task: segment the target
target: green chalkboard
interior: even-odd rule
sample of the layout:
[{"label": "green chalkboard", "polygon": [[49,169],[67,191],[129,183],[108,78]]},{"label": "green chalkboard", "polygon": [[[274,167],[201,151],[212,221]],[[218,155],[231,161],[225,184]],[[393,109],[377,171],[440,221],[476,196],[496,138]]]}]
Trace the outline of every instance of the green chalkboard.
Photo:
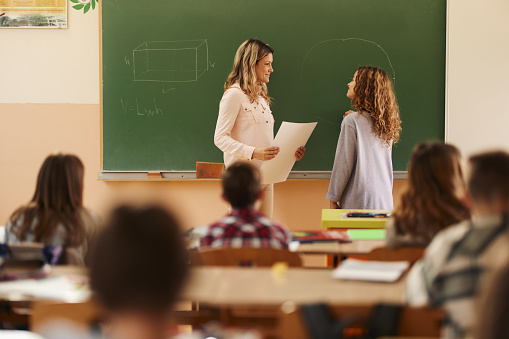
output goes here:
[{"label": "green chalkboard", "polygon": [[405,170],[412,147],[419,141],[444,138],[446,19],[446,0],[221,0],[103,0],[101,14],[102,29],[103,133],[103,171],[169,171],[194,170],[196,161],[222,162],[222,153],[213,145],[213,136],[224,82],[232,66],[235,51],[245,39],[254,37],[262,39],[274,48],[274,72],[268,85],[270,94],[274,99],[272,110],[276,120],[275,133],[282,121],[301,122],[317,121],[318,125],[308,143],[306,157],[293,168],[300,171],[331,171],[343,113],[351,107],[346,95],[347,85],[358,66],[371,65],[383,68],[394,78],[403,124],[401,140],[393,149],[394,170]]}]

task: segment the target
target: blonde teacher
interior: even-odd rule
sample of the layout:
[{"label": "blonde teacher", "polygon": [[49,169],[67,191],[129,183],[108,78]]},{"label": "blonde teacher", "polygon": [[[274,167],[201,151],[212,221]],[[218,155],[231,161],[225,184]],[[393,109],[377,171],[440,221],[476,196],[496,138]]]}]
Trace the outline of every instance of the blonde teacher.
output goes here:
[{"label": "blonde teacher", "polygon": [[[257,39],[248,39],[241,44],[236,53],[232,70],[227,79],[224,86],[224,93],[219,106],[219,113],[215,131],[214,142],[219,149],[224,152],[224,160],[226,168],[238,159],[249,160],[259,168],[263,162],[275,158],[279,152],[279,147],[272,146],[274,135],[274,119],[270,107],[271,99],[268,95],[267,84],[273,71],[272,67],[274,50],[267,44]],[[273,205],[273,184],[264,187],[260,211],[270,218],[272,217]],[[305,147],[300,147],[295,154],[297,160],[303,158]]]}]

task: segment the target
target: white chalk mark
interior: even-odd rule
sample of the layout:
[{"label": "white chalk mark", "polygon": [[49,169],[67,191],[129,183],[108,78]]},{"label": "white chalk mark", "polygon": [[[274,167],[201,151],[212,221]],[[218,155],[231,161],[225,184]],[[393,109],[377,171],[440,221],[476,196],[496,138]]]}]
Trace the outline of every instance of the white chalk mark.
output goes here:
[{"label": "white chalk mark", "polygon": [[305,62],[310,52],[316,47],[324,43],[335,41],[339,41],[343,42],[345,41],[354,40],[366,42],[374,45],[381,49],[385,55],[388,61],[392,71],[393,75],[393,80],[395,83],[396,79],[396,74],[390,59],[388,55],[384,49],[378,44],[372,41],[360,38],[344,38],[342,39],[330,39],[319,42],[314,45],[307,51],[302,64],[301,71],[301,81],[302,81]]},{"label": "white chalk mark", "polygon": [[127,101],[124,105],[124,103],[123,99],[121,99],[121,103],[124,114],[126,111],[127,105]]},{"label": "white chalk mark", "polygon": [[129,61],[125,55],[125,64],[130,65],[130,59]]},{"label": "white chalk mark", "polygon": [[166,89],[165,86],[166,83],[163,82],[163,84],[162,93],[166,93],[170,91],[175,90],[175,88],[172,88]]},{"label": "white chalk mark", "polygon": [[138,101],[138,98],[136,98],[136,109],[137,115],[145,115],[142,113],[140,113]]},{"label": "white chalk mark", "polygon": [[[147,81],[167,83],[168,82],[191,82],[196,81],[209,69],[208,42],[207,38],[198,40],[162,41],[146,41],[133,50],[133,71],[134,81]],[[167,91],[163,88],[163,94]],[[194,51],[192,55],[188,53]]]},{"label": "white chalk mark", "polygon": [[341,125],[338,123],[336,123],[322,118],[318,116],[316,118],[321,120],[327,123],[334,125]]},{"label": "white chalk mark", "polygon": [[213,68],[215,67],[215,62],[213,63],[209,61],[210,66]]}]

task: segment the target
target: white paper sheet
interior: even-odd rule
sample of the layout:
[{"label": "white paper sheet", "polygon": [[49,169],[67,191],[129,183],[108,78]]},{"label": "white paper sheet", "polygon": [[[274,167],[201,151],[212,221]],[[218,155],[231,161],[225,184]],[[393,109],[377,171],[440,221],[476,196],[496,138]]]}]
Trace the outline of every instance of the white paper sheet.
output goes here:
[{"label": "white paper sheet", "polygon": [[91,292],[88,285],[88,278],[82,276],[68,275],[63,275],[59,276],[52,276],[40,279],[27,279],[3,282],[0,282],[0,298],[15,300],[18,296],[39,299],[45,299],[58,300],[66,302],[82,302],[90,298]]},{"label": "white paper sheet", "polygon": [[277,146],[280,147],[280,151],[275,158],[267,161],[264,161],[261,167],[262,180],[262,184],[271,184],[286,181],[291,170],[296,160],[295,157],[295,153],[298,148],[305,145],[318,122],[306,123],[299,123],[283,122],[274,140],[273,146]]},{"label": "white paper sheet", "polygon": [[371,281],[388,282],[393,282],[397,280],[409,266],[409,262],[405,261],[386,262],[380,261],[367,261],[352,259],[349,259],[342,261],[338,268],[334,269],[332,273],[333,278],[351,280]]}]

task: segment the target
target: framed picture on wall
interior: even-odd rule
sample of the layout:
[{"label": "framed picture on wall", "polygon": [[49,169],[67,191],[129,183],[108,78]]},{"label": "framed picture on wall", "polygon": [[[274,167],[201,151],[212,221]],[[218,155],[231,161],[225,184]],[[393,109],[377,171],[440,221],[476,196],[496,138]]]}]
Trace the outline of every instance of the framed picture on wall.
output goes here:
[{"label": "framed picture on wall", "polygon": [[67,28],[67,0],[0,0],[0,28]]}]

